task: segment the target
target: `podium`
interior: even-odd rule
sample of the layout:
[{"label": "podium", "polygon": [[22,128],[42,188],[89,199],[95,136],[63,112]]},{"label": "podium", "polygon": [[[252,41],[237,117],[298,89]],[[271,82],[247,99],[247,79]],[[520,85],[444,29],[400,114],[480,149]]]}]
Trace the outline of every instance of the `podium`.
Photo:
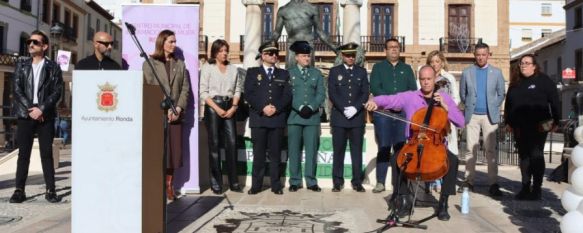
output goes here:
[{"label": "podium", "polygon": [[158,86],[143,85],[142,71],[73,71],[72,156],[72,232],[125,232],[162,232],[164,224],[163,214],[164,210],[163,189],[164,170],[163,165],[163,122],[165,114],[160,108],[162,93]]}]

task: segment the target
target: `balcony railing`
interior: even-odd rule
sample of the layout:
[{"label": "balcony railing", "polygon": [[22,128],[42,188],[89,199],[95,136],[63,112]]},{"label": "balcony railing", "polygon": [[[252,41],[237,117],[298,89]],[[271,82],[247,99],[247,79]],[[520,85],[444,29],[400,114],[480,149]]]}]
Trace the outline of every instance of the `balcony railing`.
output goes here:
[{"label": "balcony railing", "polygon": [[444,52],[453,53],[471,53],[474,51],[476,43],[477,44],[482,43],[482,38],[452,38],[442,37],[439,39],[440,43],[440,51]]},{"label": "balcony railing", "polygon": [[[385,41],[392,37],[380,36],[361,36],[361,42],[360,46],[364,48],[366,52],[383,52],[385,47]],[[314,40],[314,48],[316,52],[332,52],[332,50],[324,43],[319,39]],[[329,40],[335,48],[345,43],[343,41],[342,35],[330,35]],[[279,38],[278,43],[280,51],[286,51],[288,47],[287,39],[287,35],[283,35]],[[405,52],[405,36],[394,36],[399,42],[401,46],[401,52]],[[240,50],[243,51],[245,42],[245,36],[240,34]],[[261,44],[263,43],[271,38],[270,36],[262,36]]]},{"label": "balcony railing", "polygon": [[19,56],[17,52],[7,51],[3,50],[5,51],[0,51],[0,65],[12,66],[16,64],[15,63],[18,57]]},{"label": "balcony railing", "polygon": [[400,44],[400,52],[405,52],[405,36],[361,36],[361,44],[367,52],[383,52],[385,49],[385,41],[391,38],[394,38],[398,40]]},{"label": "balcony railing", "polygon": [[54,35],[51,36],[61,37],[68,41],[76,41],[77,37],[77,33],[76,32],[73,28],[62,23],[57,21],[53,21],[52,27],[58,26],[59,27],[63,30],[59,32],[61,34],[57,34],[54,32],[50,32]]},{"label": "balcony railing", "polygon": [[207,54],[208,42],[208,36],[204,35],[199,35],[199,54]]}]

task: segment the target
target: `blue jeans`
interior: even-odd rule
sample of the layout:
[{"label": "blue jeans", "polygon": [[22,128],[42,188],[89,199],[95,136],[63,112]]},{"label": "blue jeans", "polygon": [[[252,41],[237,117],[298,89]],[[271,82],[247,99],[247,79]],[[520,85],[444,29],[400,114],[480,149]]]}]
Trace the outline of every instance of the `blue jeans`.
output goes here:
[{"label": "blue jeans", "polygon": [[68,121],[64,119],[60,119],[59,122],[58,130],[59,134],[60,137],[63,138],[63,143],[66,144],[67,144],[69,139],[69,135],[68,131],[69,125]]},{"label": "blue jeans", "polygon": [[[376,167],[376,175],[377,183],[385,184],[385,182],[391,156],[391,148],[395,154],[398,153],[403,146],[406,139],[405,134],[405,130],[406,126],[403,122],[381,115],[377,113],[373,113],[373,120],[375,132],[375,137],[378,147]],[[405,117],[405,113],[398,113],[403,117]]]}]

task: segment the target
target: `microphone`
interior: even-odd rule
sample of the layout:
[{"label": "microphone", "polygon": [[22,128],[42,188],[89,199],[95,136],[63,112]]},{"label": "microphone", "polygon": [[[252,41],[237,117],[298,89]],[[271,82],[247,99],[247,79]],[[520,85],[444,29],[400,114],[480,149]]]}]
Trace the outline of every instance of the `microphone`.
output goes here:
[{"label": "microphone", "polygon": [[126,27],[127,27],[130,32],[130,34],[135,34],[135,30],[136,30],[135,26],[127,22],[125,22]]}]

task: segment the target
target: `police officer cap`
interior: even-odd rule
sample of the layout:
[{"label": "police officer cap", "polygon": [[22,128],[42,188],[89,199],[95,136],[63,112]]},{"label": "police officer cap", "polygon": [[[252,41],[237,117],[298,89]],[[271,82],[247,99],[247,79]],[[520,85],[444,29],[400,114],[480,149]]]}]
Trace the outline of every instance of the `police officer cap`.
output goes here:
[{"label": "police officer cap", "polygon": [[256,57],[255,59],[259,59],[260,58],[262,53],[271,51],[278,52],[279,50],[278,43],[275,41],[267,41],[260,45],[259,49],[259,53]]},{"label": "police officer cap", "polygon": [[352,42],[345,44],[339,47],[338,46],[338,51],[339,49],[341,53],[347,54],[356,53],[357,51],[358,44],[353,42]]},{"label": "police officer cap", "polygon": [[297,54],[310,54],[312,49],[308,42],[306,41],[296,41],[290,46],[290,50],[296,53]]}]

